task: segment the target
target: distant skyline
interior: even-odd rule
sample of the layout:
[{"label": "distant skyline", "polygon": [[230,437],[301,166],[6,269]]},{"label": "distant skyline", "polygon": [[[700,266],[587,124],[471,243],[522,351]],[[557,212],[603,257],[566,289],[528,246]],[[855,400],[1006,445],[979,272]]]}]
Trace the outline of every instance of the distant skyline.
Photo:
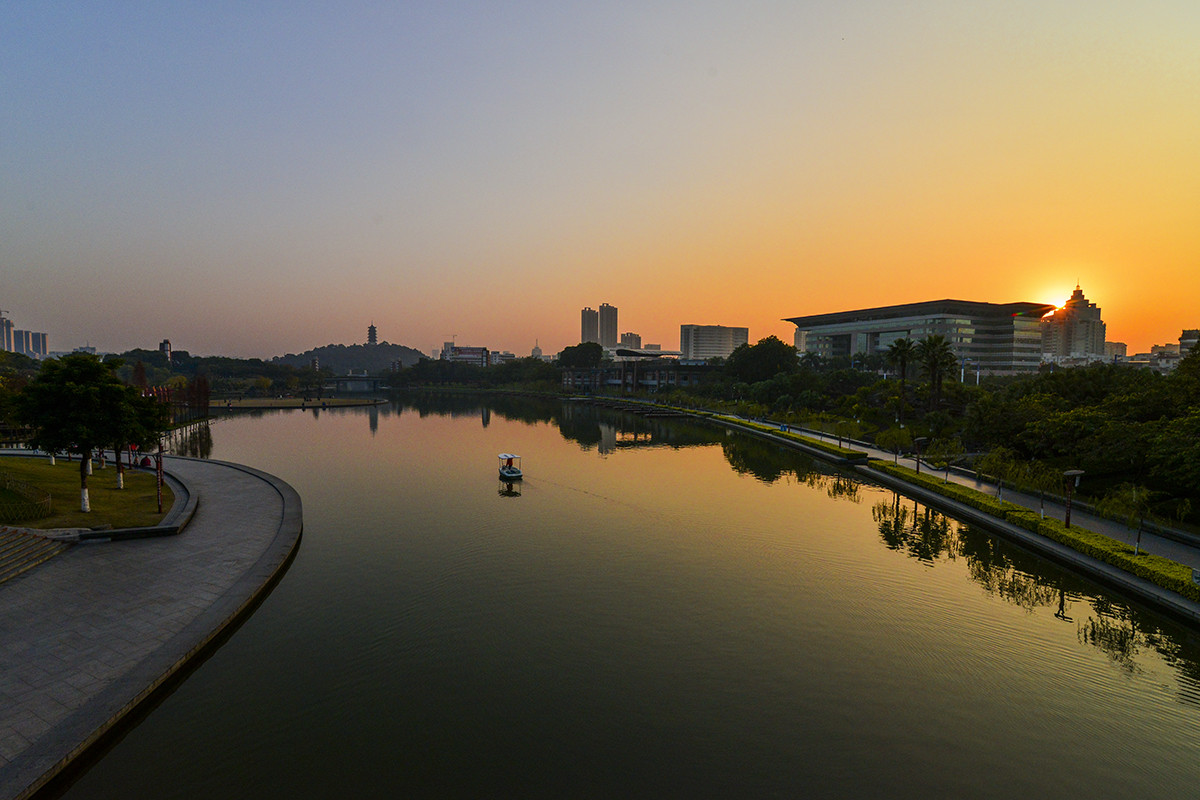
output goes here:
[{"label": "distant skyline", "polygon": [[548,354],[578,342],[579,310],[602,299],[620,308],[621,326],[673,349],[682,323],[747,326],[752,341],[772,334],[791,342],[790,317],[942,298],[1064,304],[1077,282],[1102,309],[1110,338],[1139,353],[1200,325],[1200,108],[1199,17],[1192,1],[1098,2],[724,3],[702,1],[640,4],[477,3],[178,5],[7,4],[0,18],[0,76],[0,306],[26,329],[49,332],[51,349],[153,347],[163,338],[192,353],[263,357],[362,340],[372,319],[381,339],[429,352],[448,339],[526,355],[537,340]]}]

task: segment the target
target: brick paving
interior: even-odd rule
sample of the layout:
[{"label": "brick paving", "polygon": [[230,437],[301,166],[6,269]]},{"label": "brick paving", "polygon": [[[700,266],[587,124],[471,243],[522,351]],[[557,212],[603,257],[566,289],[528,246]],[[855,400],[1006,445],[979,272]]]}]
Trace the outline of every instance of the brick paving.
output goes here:
[{"label": "brick paving", "polygon": [[167,470],[198,498],[195,513],[185,530],[177,536],[79,545],[0,586],[0,798],[25,798],[182,666],[240,614],[272,582],[297,546],[302,527],[300,498],[290,486],[267,474],[223,462],[167,457]]}]

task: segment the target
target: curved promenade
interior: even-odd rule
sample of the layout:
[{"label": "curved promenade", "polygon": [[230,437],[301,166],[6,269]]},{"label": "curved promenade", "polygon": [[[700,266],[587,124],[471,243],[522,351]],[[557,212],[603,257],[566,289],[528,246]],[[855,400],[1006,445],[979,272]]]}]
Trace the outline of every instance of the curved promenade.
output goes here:
[{"label": "curved promenade", "polygon": [[236,464],[168,456],[165,469],[184,486],[195,507],[190,521],[180,535],[106,543],[84,543],[0,587],[0,798],[24,798],[35,792],[200,653],[268,591],[287,566],[299,542],[302,529],[301,501],[291,486],[268,474]]}]

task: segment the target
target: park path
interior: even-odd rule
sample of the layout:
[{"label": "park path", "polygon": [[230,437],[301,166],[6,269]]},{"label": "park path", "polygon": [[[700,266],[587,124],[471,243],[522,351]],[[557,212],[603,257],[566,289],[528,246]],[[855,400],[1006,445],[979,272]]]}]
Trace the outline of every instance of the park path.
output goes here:
[{"label": "park path", "polygon": [[291,487],[266,473],[223,462],[167,457],[166,469],[199,499],[194,514],[184,531],[176,536],[76,546],[27,573],[0,585],[0,798],[24,798],[50,778],[188,662],[267,590],[284,569],[299,541],[302,527],[300,498]]}]

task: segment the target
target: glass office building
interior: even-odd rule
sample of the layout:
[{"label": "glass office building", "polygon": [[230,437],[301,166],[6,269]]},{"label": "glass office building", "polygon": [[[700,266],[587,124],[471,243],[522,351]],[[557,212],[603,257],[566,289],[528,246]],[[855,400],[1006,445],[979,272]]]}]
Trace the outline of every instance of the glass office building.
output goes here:
[{"label": "glass office building", "polygon": [[796,325],[795,343],[800,352],[810,352],[826,358],[886,352],[893,341],[907,337],[916,342],[932,334],[944,336],[965,369],[983,374],[1009,374],[1036,371],[1041,361],[1041,318],[1054,309],[1053,305],[1024,302],[998,304],[947,299],[792,318],[785,320]]}]

